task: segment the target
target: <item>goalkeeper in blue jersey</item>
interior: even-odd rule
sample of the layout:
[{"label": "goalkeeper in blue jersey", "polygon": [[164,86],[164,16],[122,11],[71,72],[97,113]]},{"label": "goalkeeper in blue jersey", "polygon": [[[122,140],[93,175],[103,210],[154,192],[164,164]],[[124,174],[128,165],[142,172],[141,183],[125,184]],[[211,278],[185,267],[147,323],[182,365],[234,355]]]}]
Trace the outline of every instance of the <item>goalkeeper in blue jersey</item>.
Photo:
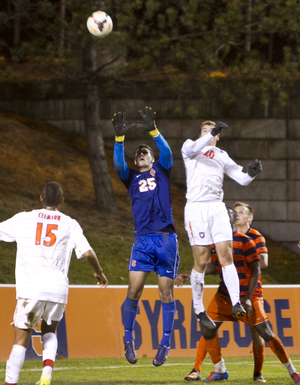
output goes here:
[{"label": "goalkeeper in blue jersey", "polygon": [[[145,112],[139,111],[143,119],[143,124],[139,125],[131,124],[126,126],[126,114],[122,112],[115,114],[112,120],[115,132],[114,163],[117,174],[129,192],[131,201],[133,217],[135,228],[135,241],[132,248],[129,266],[129,283],[127,295],[124,305],[125,353],[127,360],[132,364],[138,362],[134,344],[133,333],[136,316],[138,309],[138,302],[140,298],[147,278],[151,271],[155,271],[158,276],[158,287],[160,299],[162,303],[163,335],[156,356],[153,361],[153,365],[160,366],[166,361],[169,352],[176,308],[174,297],[174,280],[177,275],[179,261],[178,244],[173,221],[173,213],[171,200],[170,181],[171,168],[173,163],[172,153],[170,147],[155,125],[155,112],[149,107],[145,107]],[[155,161],[152,148],[145,144],[140,144],[136,149],[134,160],[137,170],[130,169],[125,161],[124,150],[124,141],[126,132],[133,126],[146,130],[153,138],[160,152],[159,160]]]}]

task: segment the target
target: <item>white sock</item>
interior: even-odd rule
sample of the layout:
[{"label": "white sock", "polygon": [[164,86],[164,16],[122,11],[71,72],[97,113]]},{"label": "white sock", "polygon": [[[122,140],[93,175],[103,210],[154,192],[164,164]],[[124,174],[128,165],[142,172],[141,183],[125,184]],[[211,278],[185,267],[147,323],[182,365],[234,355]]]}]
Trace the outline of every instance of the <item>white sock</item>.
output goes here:
[{"label": "white sock", "polygon": [[17,383],[19,378],[19,375],[25,359],[26,348],[20,345],[19,345],[14,344],[12,348],[8,361],[6,363],[6,371],[5,382],[10,383]]},{"label": "white sock", "polygon": [[294,366],[290,358],[287,363],[284,363],[284,365],[287,369],[290,375],[291,375],[297,372],[297,371]]},{"label": "white sock", "polygon": [[197,272],[194,270],[192,270],[190,278],[191,286],[192,286],[193,304],[194,310],[196,314],[200,314],[199,313],[204,311],[203,298],[204,279],[205,273],[201,273]]},{"label": "white sock", "polygon": [[221,359],[221,361],[219,363],[215,364],[215,368],[214,371],[218,373],[225,373],[226,371],[225,363],[223,359]]},{"label": "white sock", "polygon": [[222,269],[223,279],[229,293],[232,305],[233,306],[238,302],[240,301],[240,297],[239,280],[236,268],[234,264],[232,262],[232,264],[222,267]]},{"label": "white sock", "polygon": [[45,375],[49,375],[51,379],[53,367],[55,361],[58,344],[57,337],[55,333],[50,332],[43,335],[43,365],[44,365],[41,378]]}]

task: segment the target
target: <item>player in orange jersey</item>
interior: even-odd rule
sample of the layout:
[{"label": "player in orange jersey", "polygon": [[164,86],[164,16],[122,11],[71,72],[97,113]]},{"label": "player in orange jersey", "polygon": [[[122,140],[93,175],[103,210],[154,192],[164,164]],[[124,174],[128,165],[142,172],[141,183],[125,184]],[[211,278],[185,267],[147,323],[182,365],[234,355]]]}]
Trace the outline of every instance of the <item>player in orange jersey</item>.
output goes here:
[{"label": "player in orange jersey", "polygon": [[[269,345],[272,350],[287,369],[294,383],[300,383],[300,377],[284,348],[279,338],[275,336],[270,327],[263,306],[262,289],[259,284],[260,268],[259,264],[260,260],[256,249],[255,242],[244,234],[235,232],[233,236],[234,262],[239,272],[241,299],[248,316],[238,320],[232,316],[232,307],[225,284],[221,281],[218,291],[212,300],[207,310],[208,314],[216,324],[215,330],[202,327],[202,336],[199,342],[195,367],[189,375],[184,378],[189,381],[198,380],[202,379],[200,373],[202,364],[207,352],[208,351],[215,366],[214,370],[204,382],[214,381],[227,379],[229,375],[222,357],[220,343],[217,335],[217,331],[224,321],[241,321],[249,325],[254,326],[257,331]],[[214,250],[212,253],[212,261],[207,267],[207,273],[212,274],[221,273],[220,265]],[[182,284],[186,278],[186,273],[182,278],[180,274],[176,280],[177,285]],[[234,220],[235,211],[229,209],[232,224],[234,224]]]},{"label": "player in orange jersey", "polygon": [[58,344],[56,330],[66,307],[68,296],[68,272],[73,249],[75,251],[77,258],[84,258],[94,269],[94,275],[101,287],[106,287],[108,282],[102,270],[97,257],[86,239],[78,222],[58,210],[64,200],[62,187],[57,182],[49,182],[44,188],[40,199],[44,208],[27,212],[22,212],[5,221],[0,223],[0,241],[17,242],[16,275],[16,286],[17,304],[14,316],[14,343],[6,367],[5,385],[17,385],[20,372],[24,362],[26,350],[30,341],[32,329],[39,325],[42,316],[41,330],[43,341],[43,370],[38,385],[50,385],[53,367]]},{"label": "player in orange jersey", "polygon": [[[262,269],[268,267],[268,252],[265,239],[259,231],[254,229],[250,227],[253,220],[254,214],[254,210],[248,203],[240,202],[239,201],[234,203],[233,208],[237,214],[237,219],[235,223],[236,232],[237,231],[247,235],[254,240],[256,245],[257,251],[260,257],[260,268]],[[263,339],[255,329],[253,326],[249,326],[253,343],[252,345],[252,349],[254,357],[254,372],[253,377],[254,381],[265,382],[262,372],[263,365],[264,361],[265,343]],[[259,283],[262,287],[262,280],[260,275]]]}]

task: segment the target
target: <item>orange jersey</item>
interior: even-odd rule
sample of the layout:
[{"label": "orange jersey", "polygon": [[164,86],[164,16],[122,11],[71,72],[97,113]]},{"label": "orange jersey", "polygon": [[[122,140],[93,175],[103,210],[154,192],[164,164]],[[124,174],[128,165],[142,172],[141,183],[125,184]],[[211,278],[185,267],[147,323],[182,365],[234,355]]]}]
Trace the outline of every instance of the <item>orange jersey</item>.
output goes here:
[{"label": "orange jersey", "polygon": [[[240,297],[243,298],[248,290],[249,281],[252,273],[250,266],[250,264],[260,260],[259,254],[256,249],[256,244],[251,238],[244,234],[237,232],[233,233],[233,257],[235,266],[238,274],[240,286]],[[222,280],[219,285],[218,292],[219,294],[224,296],[229,297],[229,295],[225,284],[223,280],[222,271],[221,265],[220,265],[214,248],[212,248],[212,261],[215,265],[219,273]],[[262,297],[262,289],[260,281],[258,280],[256,287],[252,296],[252,298]]]}]

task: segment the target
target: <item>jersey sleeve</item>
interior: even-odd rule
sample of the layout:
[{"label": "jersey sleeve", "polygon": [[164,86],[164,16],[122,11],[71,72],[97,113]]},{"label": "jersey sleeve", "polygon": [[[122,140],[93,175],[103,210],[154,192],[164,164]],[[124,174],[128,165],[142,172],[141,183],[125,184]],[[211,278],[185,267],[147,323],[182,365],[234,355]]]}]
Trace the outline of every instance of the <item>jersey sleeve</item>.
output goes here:
[{"label": "jersey sleeve", "polygon": [[213,137],[209,131],[207,134],[202,137],[199,138],[195,141],[190,140],[192,139],[188,139],[183,145],[181,150],[183,157],[185,157],[189,158],[194,156],[195,155],[207,145]]},{"label": "jersey sleeve", "polygon": [[159,163],[163,168],[167,170],[171,168],[173,164],[173,158],[171,149],[167,142],[164,138],[161,133],[158,136],[153,138],[155,140],[157,147],[158,148],[160,152],[159,159]]},{"label": "jersey sleeve", "polygon": [[262,253],[268,253],[268,250],[266,245],[266,241],[263,235],[259,232],[258,231],[251,228],[250,228],[247,233],[254,241],[256,245],[257,250],[259,254]]},{"label": "jersey sleeve", "polygon": [[83,231],[79,224],[75,219],[73,228],[72,233],[74,237],[74,248],[76,255],[77,259],[78,259],[82,258],[84,253],[92,249],[88,241],[85,236],[84,237]]},{"label": "jersey sleeve", "polygon": [[116,172],[118,176],[121,180],[125,180],[128,179],[129,175],[129,167],[125,160],[124,147],[124,142],[121,143],[115,142],[113,160]]},{"label": "jersey sleeve", "polygon": [[16,214],[16,215],[9,219],[0,223],[0,241],[8,242],[12,242],[16,241],[16,227],[19,220],[20,214]]},{"label": "jersey sleeve", "polygon": [[243,186],[246,186],[252,182],[254,178],[250,177],[248,173],[244,173],[243,171],[243,167],[238,165],[228,156],[228,162],[225,169],[225,172],[230,178],[234,180],[239,184]]}]

